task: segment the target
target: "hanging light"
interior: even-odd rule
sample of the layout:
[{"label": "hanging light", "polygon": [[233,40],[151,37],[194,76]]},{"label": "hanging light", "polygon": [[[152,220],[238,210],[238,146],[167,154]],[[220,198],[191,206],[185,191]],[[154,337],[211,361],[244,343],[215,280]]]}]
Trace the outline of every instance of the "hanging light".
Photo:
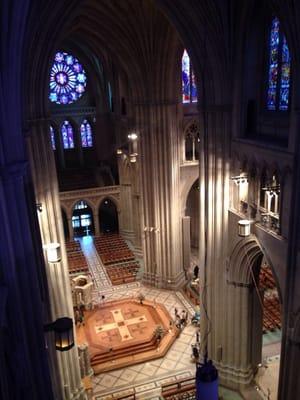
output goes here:
[{"label": "hanging light", "polygon": [[50,243],[43,246],[43,247],[46,251],[48,263],[55,263],[60,262],[61,258],[61,251],[60,244],[58,243]]},{"label": "hanging light", "polygon": [[242,237],[246,237],[250,235],[251,231],[250,227],[251,221],[245,219],[243,220],[239,220],[238,223],[238,235]]},{"label": "hanging light", "polygon": [[131,141],[137,140],[138,136],[137,134],[133,132],[133,133],[128,134],[128,139],[133,140]]},{"label": "hanging light", "polygon": [[71,349],[74,345],[74,341],[73,322],[71,318],[67,317],[63,317],[58,319],[54,322],[46,325],[44,328],[45,332],[53,331],[55,335],[55,344],[56,350],[61,351],[67,351]]}]

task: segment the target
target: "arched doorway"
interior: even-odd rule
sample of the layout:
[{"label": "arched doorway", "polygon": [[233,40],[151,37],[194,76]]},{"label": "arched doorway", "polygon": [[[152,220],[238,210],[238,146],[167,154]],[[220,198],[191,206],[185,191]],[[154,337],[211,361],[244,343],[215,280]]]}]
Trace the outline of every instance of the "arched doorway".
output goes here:
[{"label": "arched doorway", "polygon": [[198,259],[199,237],[199,179],[197,179],[192,186],[188,194],[186,204],[186,208],[185,215],[190,217],[190,238],[191,254],[192,258]]},{"label": "arched doorway", "polygon": [[[281,334],[281,303],[279,291],[276,283],[276,279],[271,266],[266,257],[262,257],[257,283],[258,290],[256,292],[260,306],[263,310],[258,323],[259,330],[261,327],[263,332],[260,332],[261,348],[260,359],[259,368],[255,379],[259,387],[261,387],[266,394],[269,388],[270,400],[277,399],[279,375],[281,344],[282,335]],[[270,384],[270,377],[273,378]]]},{"label": "arched doorway", "polygon": [[63,227],[65,239],[66,241],[69,240],[70,236],[69,234],[68,221],[66,213],[62,207],[61,209],[62,215]]},{"label": "arched doorway", "polygon": [[[281,342],[281,300],[280,289],[277,284],[273,268],[268,260],[268,255],[264,253],[255,235],[239,240],[231,254],[227,271],[228,297],[228,307],[235,307],[235,320],[241,321],[240,328],[237,332],[232,326],[227,326],[233,339],[229,350],[239,362],[235,367],[243,373],[243,383],[249,384],[254,377],[259,387],[263,388],[263,392],[267,394],[270,388],[270,399],[277,399],[277,395],[280,360]],[[269,370],[269,362],[273,363]],[[272,374],[268,374],[272,367]],[[276,361],[274,365],[272,358]]]},{"label": "arched doorway", "polygon": [[101,234],[102,233],[118,232],[119,230],[119,226],[117,208],[115,204],[111,199],[107,198],[105,198],[101,203],[99,209],[99,221]]},{"label": "arched doorway", "polygon": [[190,298],[193,303],[198,305],[200,296],[199,287],[199,217],[200,219],[199,208],[199,179],[197,178],[189,190],[186,202],[185,212],[185,216],[183,219],[183,261],[187,280],[185,288],[186,295]]},{"label": "arched doorway", "polygon": [[79,200],[75,205],[73,210],[72,219],[72,225],[73,229],[74,237],[78,237],[92,235],[94,234],[94,229],[93,212],[91,208],[84,200]]}]

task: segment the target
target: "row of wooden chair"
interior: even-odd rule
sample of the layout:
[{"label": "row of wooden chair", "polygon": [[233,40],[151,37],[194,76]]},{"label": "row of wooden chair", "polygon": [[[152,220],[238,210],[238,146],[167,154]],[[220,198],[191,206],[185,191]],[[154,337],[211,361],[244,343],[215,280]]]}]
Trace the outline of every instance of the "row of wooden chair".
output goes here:
[{"label": "row of wooden chair", "polygon": [[98,253],[99,254],[104,265],[110,265],[130,261],[135,259],[134,255],[124,240],[120,235],[116,234],[106,234],[94,238],[94,244]]},{"label": "row of wooden chair", "polygon": [[162,391],[161,395],[163,399],[170,400],[195,400],[196,398],[195,380],[194,376],[189,378],[185,378],[168,383],[162,385]]},{"label": "row of wooden chair", "polygon": [[263,325],[263,329],[264,333],[268,332],[269,331],[273,331],[277,329],[281,329],[281,320],[280,305],[279,298],[275,295],[272,297],[264,297],[264,308]]},{"label": "row of wooden chair", "polygon": [[180,393],[175,393],[177,394],[170,395],[167,397],[163,397],[164,399],[173,400],[196,400],[196,390],[194,389],[190,390],[188,390],[184,392]]},{"label": "row of wooden chair", "polygon": [[139,264],[137,263],[128,263],[126,264],[120,265],[120,264],[113,266],[106,267],[106,270],[113,285],[118,285],[120,284],[133,282],[136,280],[137,272],[138,274]]},{"label": "row of wooden chair", "polygon": [[81,247],[79,242],[77,241],[69,241],[67,242],[66,243],[66,248],[67,252],[69,252],[81,250]]},{"label": "row of wooden chair", "polygon": [[80,273],[84,273],[88,272],[88,265],[85,257],[81,249],[80,243],[76,241],[71,241],[66,243],[67,254],[69,271],[70,274]]},{"label": "row of wooden chair", "polygon": [[264,290],[277,288],[276,287],[276,283],[271,269],[269,266],[263,266],[261,269],[259,277],[259,284],[260,288]]}]

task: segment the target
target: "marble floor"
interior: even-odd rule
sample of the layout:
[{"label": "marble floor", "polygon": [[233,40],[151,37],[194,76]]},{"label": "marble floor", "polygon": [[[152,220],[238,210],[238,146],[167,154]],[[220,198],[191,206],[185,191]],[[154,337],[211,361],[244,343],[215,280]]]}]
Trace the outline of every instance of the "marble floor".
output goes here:
[{"label": "marble floor", "polygon": [[[166,355],[162,358],[115,370],[99,374],[92,377],[94,400],[107,400],[115,398],[118,396],[135,393],[137,399],[158,399],[161,392],[161,384],[170,383],[183,378],[194,377],[196,368],[195,363],[191,355],[191,345],[196,342],[196,328],[190,324],[183,330]],[[88,261],[89,268],[95,285],[93,293],[93,301],[95,304],[118,299],[137,297],[141,292],[145,295],[146,299],[154,300],[158,303],[163,303],[173,318],[175,307],[180,312],[185,309],[190,317],[194,314],[194,310],[193,306],[180,291],[172,291],[143,286],[139,281],[131,283],[117,286],[111,286],[109,278],[93,244],[92,238],[88,237],[81,238],[82,249]],[[219,392],[223,400],[238,400],[243,398],[240,395],[224,388],[220,388]]]},{"label": "marble floor", "polygon": [[258,386],[262,393],[262,398],[270,400],[277,400],[278,388],[279,371],[280,363],[280,357],[278,354],[277,356],[267,357],[264,361],[256,376],[255,380]]}]

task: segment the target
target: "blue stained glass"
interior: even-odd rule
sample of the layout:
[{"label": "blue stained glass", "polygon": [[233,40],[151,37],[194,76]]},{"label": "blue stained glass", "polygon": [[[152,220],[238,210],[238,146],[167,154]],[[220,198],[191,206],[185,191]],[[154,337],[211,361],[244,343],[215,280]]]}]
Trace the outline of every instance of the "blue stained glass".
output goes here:
[{"label": "blue stained glass", "polygon": [[282,62],[285,63],[290,63],[290,54],[287,42],[285,36],[283,37],[282,50]]},{"label": "blue stained glass", "polygon": [[275,17],[272,22],[271,33],[270,42],[271,48],[274,47],[278,47],[279,43],[279,29],[280,25],[279,20],[277,17]]},{"label": "blue stained glass", "polygon": [[64,52],[57,52],[50,72],[50,90],[49,97],[50,101],[59,104],[69,104],[79,99],[85,91],[87,78],[83,67],[75,57]]},{"label": "blue stained glass", "polygon": [[269,111],[270,110],[275,110],[276,108],[276,87],[275,89],[271,88],[270,87],[268,91],[268,95],[267,102]]},{"label": "blue stained glass", "polygon": [[[288,110],[289,100],[290,74],[290,54],[287,42],[285,36],[280,33],[280,24],[278,18],[274,18],[272,22],[270,37],[269,75],[268,78],[267,105],[268,110],[274,110],[278,109],[282,111]],[[279,68],[279,62],[281,62],[281,66]]]},{"label": "blue stained glass", "polygon": [[285,36],[283,36],[282,45],[282,53],[281,76],[280,86],[279,103],[279,109],[283,111],[288,110],[289,98],[290,76],[290,54],[289,50]]},{"label": "blue stained glass", "polygon": [[63,143],[63,148],[66,149],[73,149],[74,147],[74,141],[73,130],[72,125],[68,122],[70,121],[64,121],[64,122],[61,128],[61,131]]},{"label": "blue stained glass", "polygon": [[81,135],[81,141],[82,147],[91,147],[93,146],[92,131],[91,126],[87,120],[84,120],[80,127]]},{"label": "blue stained glass", "polygon": [[108,82],[108,95],[109,101],[110,111],[113,111],[113,102],[112,91],[110,82]]},{"label": "blue stained glass", "polygon": [[277,18],[273,18],[270,36],[270,48],[269,69],[268,88],[267,107],[270,111],[276,109],[276,93],[278,73],[278,62],[279,40],[279,21]]},{"label": "blue stained glass", "polygon": [[197,89],[195,75],[193,69],[191,71],[191,96],[192,102],[197,102]]},{"label": "blue stained glass", "polygon": [[50,135],[51,145],[53,150],[56,150],[55,137],[55,135],[54,130],[52,126],[50,126]]},{"label": "blue stained glass", "polygon": [[193,103],[197,102],[197,89],[195,77],[193,69],[191,64],[189,55],[188,55],[186,48],[183,53],[182,60],[182,102],[185,103]]},{"label": "blue stained glass", "polygon": [[185,49],[182,58],[182,99],[183,103],[189,103],[190,101],[190,59],[188,54],[186,50]]}]

